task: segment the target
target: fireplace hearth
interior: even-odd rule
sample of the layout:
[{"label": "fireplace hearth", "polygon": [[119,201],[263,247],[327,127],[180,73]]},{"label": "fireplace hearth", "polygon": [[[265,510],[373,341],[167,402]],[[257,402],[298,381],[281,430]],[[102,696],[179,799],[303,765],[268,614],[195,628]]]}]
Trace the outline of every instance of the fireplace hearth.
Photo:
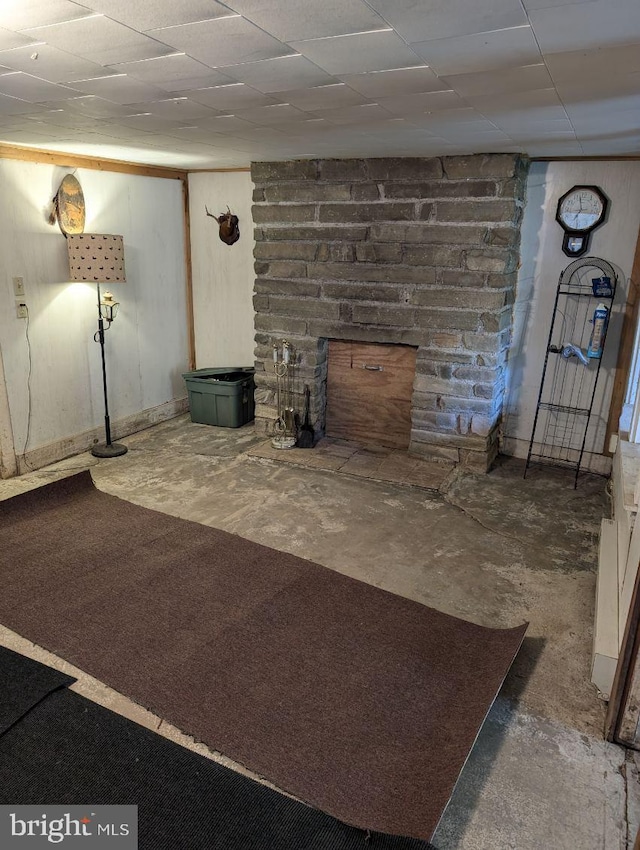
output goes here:
[{"label": "fireplace hearth", "polygon": [[[311,421],[318,436],[331,429],[332,415],[327,409],[328,351],[334,341],[413,347],[416,356],[410,396],[408,450],[413,454],[487,470],[496,456],[505,382],[505,367],[510,338],[527,161],[514,154],[481,155],[424,159],[312,160],[253,164],[255,229],[256,427],[260,433],[270,433],[276,416],[276,389],[272,358],[273,343],[286,337],[296,354],[293,389],[296,410],[302,411],[304,383],[311,387]],[[356,397],[350,411],[370,433],[380,429],[375,405],[359,405]]]}]

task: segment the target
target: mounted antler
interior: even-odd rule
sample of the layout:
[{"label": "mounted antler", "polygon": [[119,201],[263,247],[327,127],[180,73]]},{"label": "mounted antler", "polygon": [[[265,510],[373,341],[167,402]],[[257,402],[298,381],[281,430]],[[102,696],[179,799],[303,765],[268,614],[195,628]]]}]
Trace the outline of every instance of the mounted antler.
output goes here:
[{"label": "mounted antler", "polygon": [[212,217],[216,220],[219,225],[219,238],[228,245],[234,244],[240,238],[239,224],[239,218],[231,213],[229,206],[227,206],[227,213],[223,213],[218,216],[211,214],[205,204],[205,209],[207,216]]}]

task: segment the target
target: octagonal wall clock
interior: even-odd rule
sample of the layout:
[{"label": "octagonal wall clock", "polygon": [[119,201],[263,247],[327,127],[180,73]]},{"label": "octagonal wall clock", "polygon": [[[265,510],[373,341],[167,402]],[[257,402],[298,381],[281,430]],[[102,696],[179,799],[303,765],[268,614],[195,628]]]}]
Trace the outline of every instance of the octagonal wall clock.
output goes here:
[{"label": "octagonal wall clock", "polygon": [[55,214],[57,218],[60,229],[64,235],[70,234],[75,235],[83,233],[85,226],[85,203],[82,189],[78,180],[70,174],[65,176],[60,185],[54,199]]},{"label": "octagonal wall clock", "polygon": [[562,249],[567,256],[578,257],[584,254],[588,250],[591,232],[604,222],[606,216],[609,200],[599,187],[591,185],[575,185],[558,200],[556,219],[564,230]]}]

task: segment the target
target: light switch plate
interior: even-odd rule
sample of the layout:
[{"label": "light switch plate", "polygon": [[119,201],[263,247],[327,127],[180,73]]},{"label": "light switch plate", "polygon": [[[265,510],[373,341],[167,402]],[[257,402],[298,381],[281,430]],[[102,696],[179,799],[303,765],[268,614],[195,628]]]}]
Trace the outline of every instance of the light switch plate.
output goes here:
[{"label": "light switch plate", "polygon": [[13,281],[14,295],[18,297],[24,296],[25,292],[24,279],[22,276],[14,276]]}]

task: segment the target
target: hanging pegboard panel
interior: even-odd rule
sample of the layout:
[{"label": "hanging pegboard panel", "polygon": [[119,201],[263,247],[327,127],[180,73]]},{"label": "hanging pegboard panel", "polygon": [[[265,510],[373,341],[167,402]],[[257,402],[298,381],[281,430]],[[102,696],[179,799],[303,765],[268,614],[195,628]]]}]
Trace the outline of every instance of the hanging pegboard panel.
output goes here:
[{"label": "hanging pegboard panel", "polygon": [[92,234],[84,234],[67,235],[70,276],[71,281],[86,281],[102,283],[126,282],[123,237],[118,235]]}]

